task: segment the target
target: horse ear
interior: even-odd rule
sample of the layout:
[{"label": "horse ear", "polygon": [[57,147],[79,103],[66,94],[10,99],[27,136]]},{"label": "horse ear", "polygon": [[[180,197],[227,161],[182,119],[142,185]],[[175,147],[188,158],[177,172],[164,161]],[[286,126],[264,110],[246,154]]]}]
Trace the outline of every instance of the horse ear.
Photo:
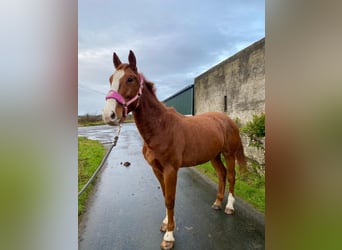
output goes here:
[{"label": "horse ear", "polygon": [[115,52],[113,54],[113,62],[116,69],[122,64],[121,61]]},{"label": "horse ear", "polygon": [[136,58],[132,50],[130,50],[128,58],[129,64],[133,70],[137,71],[136,62]]}]

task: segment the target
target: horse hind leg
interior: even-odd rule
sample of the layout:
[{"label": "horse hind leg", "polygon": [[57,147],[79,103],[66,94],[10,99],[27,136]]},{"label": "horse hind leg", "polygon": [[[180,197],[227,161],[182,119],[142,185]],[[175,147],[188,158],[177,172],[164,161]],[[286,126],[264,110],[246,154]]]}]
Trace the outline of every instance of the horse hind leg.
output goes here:
[{"label": "horse hind leg", "polygon": [[221,154],[218,154],[215,158],[211,160],[211,163],[215,170],[218,177],[219,182],[218,187],[216,198],[216,199],[212,207],[215,210],[220,210],[222,205],[222,201],[224,197],[226,182],[226,169],[223,164],[221,160]]},{"label": "horse hind leg", "polygon": [[228,198],[227,203],[225,210],[225,213],[228,214],[233,214],[234,212],[234,204],[235,200],[234,195],[235,177],[235,156],[229,155],[224,155],[227,163],[228,174],[229,190]]}]

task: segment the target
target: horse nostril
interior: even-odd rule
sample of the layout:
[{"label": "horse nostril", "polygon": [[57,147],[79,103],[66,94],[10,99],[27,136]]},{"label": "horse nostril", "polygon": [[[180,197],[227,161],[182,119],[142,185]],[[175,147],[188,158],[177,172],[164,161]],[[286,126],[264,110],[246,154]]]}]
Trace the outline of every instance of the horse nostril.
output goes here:
[{"label": "horse nostril", "polygon": [[112,112],[111,116],[110,116],[113,121],[115,118],[115,114],[116,113]]}]

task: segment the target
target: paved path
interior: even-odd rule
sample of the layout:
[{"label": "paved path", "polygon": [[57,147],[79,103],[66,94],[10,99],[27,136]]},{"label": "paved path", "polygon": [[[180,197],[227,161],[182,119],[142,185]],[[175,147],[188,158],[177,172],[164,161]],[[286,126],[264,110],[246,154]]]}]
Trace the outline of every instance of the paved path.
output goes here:
[{"label": "paved path", "polygon": [[[145,161],[141,152],[142,140],[134,124],[124,124],[117,145],[110,154],[107,163],[98,179],[94,194],[80,225],[79,244],[79,250],[149,250],[158,249],[163,236],[158,229],[165,214],[165,208],[161,190],[159,184],[150,167]],[[179,170],[178,177],[175,211],[176,224],[175,236],[176,240],[174,249],[195,249],[199,250],[220,249],[265,249],[264,242],[263,216],[255,212],[238,199],[236,203],[236,213],[232,216],[225,215],[223,211],[214,211],[211,207],[216,195],[216,187],[191,168],[184,168]],[[86,136],[91,139],[96,139],[104,143],[112,141],[116,128],[107,126],[79,128],[79,135]],[[131,163],[128,167],[123,166],[125,162]]]}]

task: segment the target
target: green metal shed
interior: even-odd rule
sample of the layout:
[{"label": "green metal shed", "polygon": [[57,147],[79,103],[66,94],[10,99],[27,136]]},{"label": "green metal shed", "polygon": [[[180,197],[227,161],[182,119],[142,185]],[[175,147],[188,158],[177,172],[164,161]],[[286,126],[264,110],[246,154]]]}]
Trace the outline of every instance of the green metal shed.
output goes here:
[{"label": "green metal shed", "polygon": [[193,115],[194,113],[194,85],[192,84],[179,91],[173,95],[164,100],[165,105],[170,107],[174,107],[177,111],[178,112],[184,115]]}]

